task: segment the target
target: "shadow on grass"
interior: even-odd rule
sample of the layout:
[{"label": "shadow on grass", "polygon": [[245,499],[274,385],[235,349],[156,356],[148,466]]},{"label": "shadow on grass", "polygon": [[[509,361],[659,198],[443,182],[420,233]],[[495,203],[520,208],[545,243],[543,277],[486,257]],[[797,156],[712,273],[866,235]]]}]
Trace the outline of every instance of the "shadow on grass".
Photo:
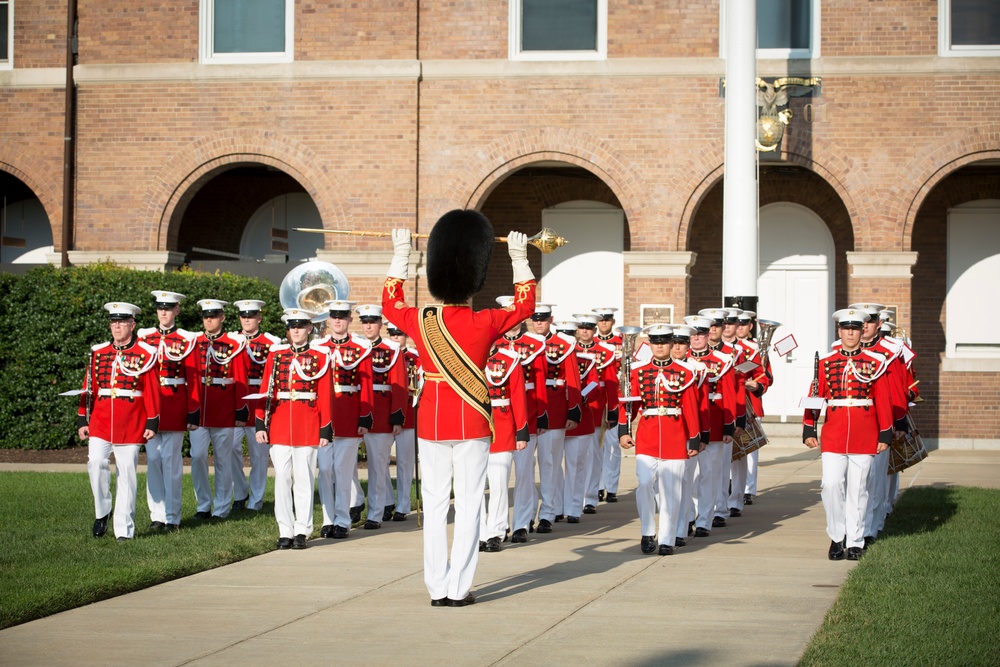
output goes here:
[{"label": "shadow on grass", "polygon": [[915,487],[906,490],[900,497],[886,523],[884,532],[885,536],[902,535],[909,535],[932,532],[944,525],[954,516],[958,508],[955,489],[950,487]]}]

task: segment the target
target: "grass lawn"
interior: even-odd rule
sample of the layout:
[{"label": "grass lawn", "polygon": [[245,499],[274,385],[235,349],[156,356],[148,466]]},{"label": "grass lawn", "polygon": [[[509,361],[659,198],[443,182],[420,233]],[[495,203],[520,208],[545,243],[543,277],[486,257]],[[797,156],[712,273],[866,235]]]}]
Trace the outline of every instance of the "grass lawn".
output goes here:
[{"label": "grass lawn", "polygon": [[[135,521],[137,538],[127,543],[116,543],[110,520],[108,532],[102,539],[92,538],[93,502],[87,474],[81,473],[0,472],[0,620],[0,629],[265,553],[276,548],[278,529],[273,512],[273,478],[268,479],[267,499],[261,512],[233,512],[226,521],[194,520],[195,502],[190,475],[185,475],[181,531],[171,534],[149,534],[150,521],[145,495],[145,474],[138,475],[138,498]],[[315,536],[321,527],[322,517],[317,495],[314,517]]]},{"label": "grass lawn", "polygon": [[838,598],[803,656],[801,665],[1000,665],[997,641],[1000,636],[1000,519],[1000,491],[965,487],[908,489],[901,497],[882,535],[850,574]]}]

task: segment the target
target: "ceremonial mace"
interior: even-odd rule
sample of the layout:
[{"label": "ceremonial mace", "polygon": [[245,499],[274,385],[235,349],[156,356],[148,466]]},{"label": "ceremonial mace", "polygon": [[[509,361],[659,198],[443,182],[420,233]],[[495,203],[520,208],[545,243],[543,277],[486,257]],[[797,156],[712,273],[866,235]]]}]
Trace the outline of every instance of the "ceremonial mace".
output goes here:
[{"label": "ceremonial mace", "polygon": [[[558,236],[551,228],[544,228],[538,233],[528,238],[527,243],[537,248],[543,253],[547,254],[552,252],[557,248],[564,246],[569,243],[564,237]],[[291,230],[311,233],[334,234],[364,237],[375,237],[382,238],[391,236],[391,232],[380,232],[345,230],[334,230],[307,228],[295,228]],[[410,238],[428,238],[430,234],[418,233],[413,233]],[[495,237],[495,241],[507,243],[507,237]]]}]

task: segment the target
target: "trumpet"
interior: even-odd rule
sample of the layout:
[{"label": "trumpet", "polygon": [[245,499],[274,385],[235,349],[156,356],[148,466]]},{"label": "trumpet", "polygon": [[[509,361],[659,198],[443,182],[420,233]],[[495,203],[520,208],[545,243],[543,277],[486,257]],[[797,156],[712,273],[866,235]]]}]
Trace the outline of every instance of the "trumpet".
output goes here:
[{"label": "trumpet", "polygon": [[[547,254],[562,246],[568,245],[568,240],[558,235],[551,228],[543,228],[540,232],[528,238],[528,244],[537,248],[543,253]],[[391,237],[391,232],[380,232],[349,230],[336,230],[305,228],[293,228],[293,231],[328,234],[380,238]],[[410,238],[428,238],[430,234],[418,233],[413,233]],[[494,237],[497,242],[507,242],[507,237]]]}]

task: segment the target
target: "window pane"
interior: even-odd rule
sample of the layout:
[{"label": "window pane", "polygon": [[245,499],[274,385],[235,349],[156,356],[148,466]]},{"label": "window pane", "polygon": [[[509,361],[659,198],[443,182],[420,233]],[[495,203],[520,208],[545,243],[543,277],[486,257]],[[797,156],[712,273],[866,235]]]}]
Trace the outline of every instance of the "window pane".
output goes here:
[{"label": "window pane", "polygon": [[5,61],[9,60],[9,46],[8,41],[9,19],[9,3],[5,2],[0,2],[0,61]]},{"label": "window pane", "polygon": [[811,49],[811,0],[757,0],[758,49]]},{"label": "window pane", "polygon": [[964,46],[987,45],[995,45],[1000,44],[1000,4],[995,0],[951,0],[951,34],[952,45]]},{"label": "window pane", "polygon": [[597,0],[522,0],[522,37],[521,50],[526,51],[555,51],[559,50],[592,51],[597,50],[597,35],[598,23]]},{"label": "window pane", "polygon": [[213,32],[215,53],[246,53],[283,52],[285,48],[285,0],[214,0]]}]

